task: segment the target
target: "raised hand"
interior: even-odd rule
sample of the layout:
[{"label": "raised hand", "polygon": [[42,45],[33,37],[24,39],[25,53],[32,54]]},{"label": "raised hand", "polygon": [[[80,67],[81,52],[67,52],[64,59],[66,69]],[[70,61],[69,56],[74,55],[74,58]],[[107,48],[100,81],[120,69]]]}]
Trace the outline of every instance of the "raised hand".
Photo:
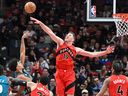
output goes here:
[{"label": "raised hand", "polygon": [[30,32],[28,31],[24,31],[23,34],[22,38],[28,38],[30,36]]},{"label": "raised hand", "polygon": [[15,79],[12,77],[8,77],[9,81],[13,81]]},{"label": "raised hand", "polygon": [[36,18],[30,17],[30,21],[31,20],[36,24],[40,24],[41,21],[37,20]]},{"label": "raised hand", "polygon": [[108,46],[106,50],[107,52],[107,54],[113,53],[115,48],[114,46]]}]

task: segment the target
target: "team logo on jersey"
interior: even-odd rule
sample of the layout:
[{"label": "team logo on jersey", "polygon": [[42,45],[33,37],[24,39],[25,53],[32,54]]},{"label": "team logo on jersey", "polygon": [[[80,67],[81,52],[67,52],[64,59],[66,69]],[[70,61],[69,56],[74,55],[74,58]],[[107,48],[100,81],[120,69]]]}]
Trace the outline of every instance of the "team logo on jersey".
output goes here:
[{"label": "team logo on jersey", "polygon": [[65,48],[61,49],[58,53],[60,54],[66,52],[68,52],[70,55],[71,56],[73,57],[73,52],[68,48]]}]

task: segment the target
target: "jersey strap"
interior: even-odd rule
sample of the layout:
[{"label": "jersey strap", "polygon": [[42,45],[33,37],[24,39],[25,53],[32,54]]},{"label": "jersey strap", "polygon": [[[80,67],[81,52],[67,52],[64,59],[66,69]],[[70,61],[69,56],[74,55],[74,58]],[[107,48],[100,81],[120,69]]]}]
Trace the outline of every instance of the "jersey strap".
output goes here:
[{"label": "jersey strap", "polygon": [[64,91],[66,92],[71,88],[75,86],[76,81],[73,82],[66,87]]}]

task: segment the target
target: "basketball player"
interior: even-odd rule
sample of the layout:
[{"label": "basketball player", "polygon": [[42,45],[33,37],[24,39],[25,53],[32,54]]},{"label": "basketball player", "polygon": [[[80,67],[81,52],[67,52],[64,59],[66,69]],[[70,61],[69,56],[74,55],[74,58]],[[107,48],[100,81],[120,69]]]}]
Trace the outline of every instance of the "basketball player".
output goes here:
[{"label": "basketball player", "polygon": [[28,81],[32,81],[32,79],[30,75],[29,76],[29,72],[28,74],[24,68],[25,56],[25,46],[24,39],[28,37],[29,36],[29,32],[24,32],[24,33],[21,39],[20,53],[20,60],[16,59],[13,59],[9,61],[9,65],[8,66],[11,71],[16,71],[18,75],[17,74],[17,78],[21,79],[22,80]]},{"label": "basketball player", "polygon": [[114,63],[113,61],[112,69],[112,73],[113,73],[110,77],[105,80],[103,85],[100,91],[96,96],[104,96],[104,94],[107,90],[107,88],[109,92],[109,96],[128,96],[128,92],[127,94],[128,90],[128,78],[126,76],[122,75],[121,75],[123,67],[123,64],[119,61],[115,61]]},{"label": "basketball player", "polygon": [[18,85],[22,86],[26,86],[31,89],[28,91],[30,92],[30,96],[52,96],[52,95],[49,90],[48,91],[47,85],[49,82],[49,78],[47,76],[43,76],[41,77],[40,78],[39,83],[30,82],[24,81],[19,80],[14,78],[10,78],[12,83],[12,85],[17,86]]},{"label": "basketball player", "polygon": [[71,32],[66,35],[64,40],[63,40],[54,34],[50,28],[45,25],[45,24],[38,20],[32,17],[29,18],[33,21],[35,22],[33,23],[40,25],[41,27],[44,31],[45,32],[50,36],[53,41],[57,43],[56,58],[56,70],[57,68],[56,75],[56,92],[57,96],[66,96],[64,95],[70,96],[74,96],[75,86],[75,73],[73,69],[74,69],[74,59],[77,54],[89,57],[97,57],[105,55],[110,53],[113,52],[114,48],[115,47],[112,47],[108,46],[108,47],[105,51],[97,52],[88,52],[80,48],[76,47],[73,46],[73,42],[75,41],[75,37],[74,33],[71,33]]},{"label": "basketball player", "polygon": [[[29,36],[29,32],[24,32],[24,33],[21,39],[20,54],[20,60],[17,59],[13,59],[9,61],[9,65],[8,66],[11,71],[15,71],[17,74],[16,78],[18,78],[25,81],[32,81],[32,78],[30,74],[24,69],[25,55],[25,46],[24,39],[28,37]],[[19,92],[17,93],[19,94],[23,94],[21,92],[23,91],[20,91],[26,89],[24,88],[20,88]]]},{"label": "basketball player", "polygon": [[9,92],[9,81],[7,76],[5,76],[3,70],[4,72],[4,69],[2,65],[0,65],[0,96],[8,96]]}]

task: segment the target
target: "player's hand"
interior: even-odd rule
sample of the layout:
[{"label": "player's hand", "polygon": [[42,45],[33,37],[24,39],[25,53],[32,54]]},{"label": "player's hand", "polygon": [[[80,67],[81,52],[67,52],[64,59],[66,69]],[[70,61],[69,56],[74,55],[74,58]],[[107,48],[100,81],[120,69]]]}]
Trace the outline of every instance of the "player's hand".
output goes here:
[{"label": "player's hand", "polygon": [[8,77],[10,82],[10,85],[13,86],[15,81],[15,78],[11,77]]},{"label": "player's hand", "polygon": [[115,46],[108,46],[106,50],[107,54],[113,53],[115,48]]},{"label": "player's hand", "polygon": [[40,24],[41,21],[37,20],[36,18],[30,17],[30,21],[31,20],[36,24]]},{"label": "player's hand", "polygon": [[30,36],[30,32],[28,31],[24,31],[23,34],[22,38],[28,38]]},{"label": "player's hand", "polygon": [[13,86],[14,85],[15,85],[16,82],[20,80],[21,79],[10,77],[9,76],[9,80]]},{"label": "player's hand", "polygon": [[12,77],[8,77],[10,81],[13,81],[15,79]]}]

